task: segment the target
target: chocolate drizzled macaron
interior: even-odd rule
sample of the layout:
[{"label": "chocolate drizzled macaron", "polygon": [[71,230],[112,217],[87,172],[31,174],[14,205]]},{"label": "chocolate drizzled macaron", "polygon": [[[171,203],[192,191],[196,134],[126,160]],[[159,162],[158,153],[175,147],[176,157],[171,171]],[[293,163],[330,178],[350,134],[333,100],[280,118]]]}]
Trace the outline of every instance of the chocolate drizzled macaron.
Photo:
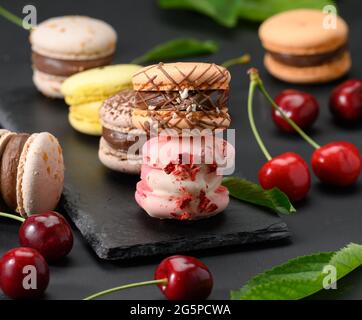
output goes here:
[{"label": "chocolate drizzled macaron", "polygon": [[[281,13],[273,16],[262,23],[259,29],[259,34],[262,44],[266,51],[264,62],[266,68],[271,74],[277,78],[288,82],[297,83],[316,83],[332,81],[344,75],[351,68],[351,61],[347,46],[348,34],[348,26],[342,18],[337,16],[328,16],[321,11],[310,9],[298,9]],[[330,19],[336,19],[335,24]]]},{"label": "chocolate drizzled macaron", "polygon": [[49,19],[41,23],[31,31],[30,40],[32,48],[32,58],[34,73],[33,80],[37,88],[46,96],[58,98],[62,97],[60,90],[61,83],[68,77],[78,72],[101,66],[109,65],[112,60],[116,45],[117,38],[116,33],[112,27],[104,22],[93,18],[82,16],[63,16]]},{"label": "chocolate drizzled macaron", "polygon": [[230,124],[230,118],[227,107],[230,77],[228,70],[215,64],[188,62],[178,62],[165,64],[161,63],[143,68],[132,77],[133,87],[135,91],[135,108],[132,113],[132,122],[135,127],[142,129],[146,131],[150,131],[151,126],[158,125],[158,130],[173,129],[180,133],[182,129],[209,129],[213,130],[218,129],[226,129]]},{"label": "chocolate drizzled macaron", "polygon": [[100,111],[100,119],[102,127],[102,136],[100,140],[99,154],[99,158],[102,163],[109,168],[117,171],[136,174],[140,172],[142,162],[142,158],[140,151],[144,143],[147,139],[147,135],[143,130],[134,128],[132,122],[132,113],[134,109],[135,91],[126,89],[104,101]]},{"label": "chocolate drizzled macaron", "polygon": [[0,189],[2,198],[9,208],[19,213],[25,217],[33,214],[55,209],[62,193],[64,180],[64,165],[63,161],[62,150],[57,139],[49,133],[45,132],[32,134],[22,133],[16,133],[2,130],[0,133]]}]

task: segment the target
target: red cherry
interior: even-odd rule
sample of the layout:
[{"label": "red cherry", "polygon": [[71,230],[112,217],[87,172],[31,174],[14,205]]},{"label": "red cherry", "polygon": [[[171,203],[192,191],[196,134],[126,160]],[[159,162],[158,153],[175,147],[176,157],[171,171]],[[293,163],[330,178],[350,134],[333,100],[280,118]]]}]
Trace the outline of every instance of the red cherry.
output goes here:
[{"label": "red cherry", "polygon": [[264,189],[270,189],[274,187],[277,187],[287,195],[291,201],[299,201],[303,199],[309,191],[311,183],[311,178],[308,166],[304,159],[297,154],[291,152],[287,152],[272,159],[265,163],[259,171],[259,182]]},{"label": "red cherry", "polygon": [[361,172],[362,164],[362,160],[361,155],[357,147],[351,143],[347,142],[333,142],[318,148],[320,149],[315,150],[312,156],[312,167],[315,174],[321,181],[331,185],[342,186],[348,186],[356,182]]},{"label": "red cherry", "polygon": [[167,284],[162,285],[158,285],[163,294],[170,300],[202,300],[207,298],[210,294],[212,290],[213,284],[212,276],[207,266],[197,259],[189,256],[176,255],[167,258],[162,261],[157,268],[155,274],[155,280],[163,279],[167,279]]},{"label": "red cherry", "polygon": [[24,221],[19,230],[19,239],[21,246],[34,248],[40,252],[47,261],[55,261],[67,255],[71,251],[73,244],[73,234],[70,226],[64,217],[55,212],[50,211],[40,214],[35,214],[30,216]]},{"label": "red cherry", "polygon": [[37,297],[41,296],[48,286],[49,278],[49,271],[48,264],[40,253],[34,249],[21,247],[20,248],[16,248],[9,251],[4,254],[0,261],[0,286],[5,295],[13,299],[37,298]]},{"label": "red cherry", "polygon": [[[319,114],[319,105],[315,97],[307,93],[302,92],[297,90],[289,89],[281,92],[275,99],[275,101],[286,114],[289,118],[293,120],[297,125],[303,129],[310,127],[314,123],[317,118]],[[279,111],[273,108],[272,111],[272,117],[276,126],[280,129],[285,132],[294,132],[294,130],[283,118]]]},{"label": "red cherry", "polygon": [[338,118],[345,121],[354,121],[360,119],[362,116],[362,80],[352,79],[344,82],[335,88],[332,92],[329,102],[330,109],[333,115]]}]

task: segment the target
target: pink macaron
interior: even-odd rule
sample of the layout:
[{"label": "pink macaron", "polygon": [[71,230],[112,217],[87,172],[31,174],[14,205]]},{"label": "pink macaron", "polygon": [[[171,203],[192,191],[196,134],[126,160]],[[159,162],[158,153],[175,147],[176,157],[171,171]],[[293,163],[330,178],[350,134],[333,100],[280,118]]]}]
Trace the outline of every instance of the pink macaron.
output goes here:
[{"label": "pink macaron", "polygon": [[227,206],[229,202],[228,190],[221,185],[224,169],[234,165],[234,148],[224,140],[211,137],[178,137],[166,138],[161,136],[150,139],[143,147],[143,163],[141,171],[141,180],[137,185],[135,196],[137,203],[152,217],[163,219],[194,220],[210,217],[223,211]]}]

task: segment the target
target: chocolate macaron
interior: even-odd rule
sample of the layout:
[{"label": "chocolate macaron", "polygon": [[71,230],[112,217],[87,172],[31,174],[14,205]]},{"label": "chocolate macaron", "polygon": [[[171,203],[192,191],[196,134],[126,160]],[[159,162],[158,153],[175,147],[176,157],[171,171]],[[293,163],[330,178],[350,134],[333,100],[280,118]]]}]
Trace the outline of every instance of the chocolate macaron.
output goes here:
[{"label": "chocolate macaron", "polygon": [[61,83],[68,77],[74,74],[85,70],[110,64],[112,60],[116,45],[117,37],[116,33],[112,27],[104,22],[93,18],[82,16],[64,16],[49,19],[41,23],[32,30],[30,36],[30,41],[32,49],[32,60],[34,72],[33,77],[34,85],[45,95],[50,97],[61,98],[63,96],[60,90]]},{"label": "chocolate macaron", "polygon": [[348,35],[348,27],[345,21],[341,17],[335,16],[328,16],[321,11],[312,9],[298,9],[281,13],[273,16],[263,22],[259,29],[259,34],[262,44],[266,51],[264,62],[266,68],[272,75],[281,80],[293,83],[318,83],[332,81],[342,76],[347,73],[351,66],[351,60],[347,45]]},{"label": "chocolate macaron", "polygon": [[147,134],[141,129],[134,128],[132,121],[132,113],[134,109],[135,91],[126,89],[104,101],[100,110],[100,119],[102,127],[102,136],[100,140],[99,155],[100,161],[107,167],[113,170],[129,173],[137,174],[141,171],[142,157],[140,153],[144,142],[147,140]]},{"label": "chocolate macaron", "polygon": [[161,63],[146,67],[135,73],[132,79],[133,85],[135,91],[135,108],[132,113],[132,122],[135,127],[148,131],[156,124],[158,126],[158,130],[173,129],[179,133],[184,129],[200,129],[198,130],[208,129],[212,130],[219,129],[226,129],[230,124],[230,118],[227,107],[229,90],[230,74],[226,68],[214,64],[191,62],[179,62],[165,64]]},{"label": "chocolate macaron", "polygon": [[55,209],[58,203],[63,189],[64,175],[64,165],[63,161],[62,150],[57,139],[49,133],[46,132],[31,134],[5,131],[0,133],[0,189],[2,198],[8,207],[25,217],[30,215]]}]

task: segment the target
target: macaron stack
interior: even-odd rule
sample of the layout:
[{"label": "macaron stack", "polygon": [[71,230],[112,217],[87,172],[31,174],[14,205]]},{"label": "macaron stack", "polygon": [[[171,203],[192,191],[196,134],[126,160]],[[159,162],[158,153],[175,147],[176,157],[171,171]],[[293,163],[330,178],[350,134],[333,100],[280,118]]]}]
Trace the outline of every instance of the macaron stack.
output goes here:
[{"label": "macaron stack", "polygon": [[19,134],[5,130],[0,130],[0,189],[2,198],[8,207],[25,217],[33,214],[40,213],[55,209],[62,193],[64,180],[64,166],[61,146],[56,138],[48,132],[36,133],[34,134],[20,133]]},{"label": "macaron stack", "polygon": [[140,149],[147,139],[147,135],[143,130],[134,128],[132,121],[132,113],[134,106],[135,92],[130,89],[126,89],[106,100],[103,104],[100,110],[100,119],[102,127],[102,136],[100,140],[99,153],[99,159],[103,164],[112,170],[134,174],[138,174],[141,168],[142,160]]},{"label": "macaron stack", "polygon": [[230,124],[230,119],[227,106],[229,90],[230,74],[227,69],[215,64],[186,62],[162,64],[162,63],[146,67],[135,73],[132,79],[133,84],[133,88],[136,92],[135,104],[135,108],[132,114],[132,121],[134,126],[149,132],[153,125],[157,125],[159,131],[166,129],[172,129],[180,133],[183,129],[200,129],[198,130],[209,129],[211,130],[228,128]]},{"label": "macaron stack", "polygon": [[62,98],[63,96],[60,89],[62,82],[68,77],[78,72],[97,67],[108,65],[111,63],[116,46],[117,36],[113,28],[105,22],[85,16],[64,16],[49,19],[41,23],[31,31],[30,37],[30,41],[32,49],[32,60],[34,72],[33,79],[35,86],[46,96],[57,98]]},{"label": "macaron stack", "polygon": [[74,129],[82,133],[92,135],[102,135],[102,128],[99,117],[99,110],[104,100],[120,91],[131,87],[131,78],[134,73],[141,69],[139,65],[125,64],[115,65],[97,68],[78,73],[68,78],[62,85],[61,90],[65,97],[66,103],[70,105],[69,114],[69,122]]},{"label": "macaron stack", "polygon": [[[229,195],[227,189],[221,186],[222,174],[218,169],[219,163],[215,158],[205,156],[211,154],[225,159],[225,149],[234,150],[226,141],[214,138],[214,133],[217,129],[222,130],[227,128],[230,124],[230,117],[227,109],[230,75],[226,68],[214,64],[186,62],[182,63],[159,64],[146,67],[136,73],[132,79],[135,97],[134,106],[132,113],[132,123],[134,127],[141,129],[148,134],[158,132],[160,136],[152,137],[142,148],[143,163],[141,169],[141,180],[137,185],[135,196],[137,202],[150,216],[162,219],[192,220],[209,217],[223,211],[229,203]],[[211,145],[205,145],[205,141],[215,139]],[[234,160],[229,152],[229,162]],[[185,162],[184,155],[190,159]],[[221,142],[217,148],[217,140]]]},{"label": "macaron stack", "polygon": [[[316,83],[332,81],[342,76],[349,71],[351,64],[351,60],[347,45],[348,35],[348,27],[344,20],[337,16],[331,16],[327,17],[322,11],[310,9],[298,9],[281,13],[273,16],[262,23],[259,30],[259,36],[263,46],[266,50],[264,61],[265,67],[271,74],[277,78],[288,82],[297,83]],[[335,22],[330,19],[335,19]]]},{"label": "macaron stack", "polygon": [[227,188],[221,185],[222,179],[222,173],[220,163],[228,163],[229,166],[233,166],[235,152],[233,147],[224,140],[215,138],[213,136],[193,137],[186,139],[182,137],[168,137],[160,135],[149,140],[143,145],[143,162],[141,174],[141,180],[137,185],[135,196],[137,203],[152,217],[162,219],[195,220],[212,216],[218,214],[226,208],[229,202],[229,194]]},{"label": "macaron stack", "polygon": [[224,67],[206,63],[173,63],[165,64],[162,63],[150,66],[135,71],[132,80],[134,90],[125,90],[119,93],[105,101],[100,111],[101,124],[103,128],[99,151],[99,159],[106,166],[113,170],[130,173],[139,173],[141,168],[141,152],[143,143],[148,139],[151,134],[173,129],[176,134],[181,134],[183,130],[196,130],[200,132],[206,128],[212,132],[217,129],[224,130],[230,125],[230,118],[227,107],[230,77],[229,73]]}]

